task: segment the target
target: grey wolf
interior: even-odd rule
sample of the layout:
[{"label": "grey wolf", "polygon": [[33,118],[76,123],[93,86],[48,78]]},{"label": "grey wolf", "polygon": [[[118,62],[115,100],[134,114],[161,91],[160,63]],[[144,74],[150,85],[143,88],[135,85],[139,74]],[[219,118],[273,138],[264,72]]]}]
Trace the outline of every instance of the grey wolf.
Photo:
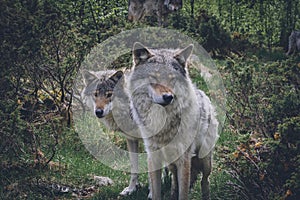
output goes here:
[{"label": "grey wolf", "polygon": [[288,52],[287,51],[286,55],[289,55],[296,52],[297,50],[299,53],[300,49],[300,31],[292,31],[289,37]]},{"label": "grey wolf", "polygon": [[210,197],[208,178],[211,172],[212,166],[212,154],[215,143],[218,137],[218,122],[216,119],[214,109],[209,99],[202,91],[197,89],[192,83],[187,70],[187,61],[192,52],[193,44],[183,49],[150,49],[139,43],[135,43],[133,49],[133,66],[131,72],[126,78],[125,84],[130,101],[130,106],[133,118],[137,123],[147,151],[149,176],[153,199],[157,200],[161,199],[161,168],[166,164],[172,173],[172,178],[171,195],[172,199],[177,199],[184,200],[188,199],[189,186],[193,186],[197,176],[202,171],[201,189],[203,199],[209,199]]},{"label": "grey wolf", "polygon": [[170,13],[178,10],[181,9],[182,5],[182,0],[129,0],[128,7],[128,19],[131,21],[138,21],[142,20],[145,16],[148,16],[157,15],[158,23],[159,26],[165,26],[167,22],[167,18]]},{"label": "grey wolf", "polygon": [[[131,172],[131,176],[129,186],[124,189],[120,194],[123,195],[129,195],[137,189],[138,183],[138,145],[139,133],[132,133],[130,134],[122,129],[120,129],[119,124],[117,124],[112,112],[112,100],[114,96],[113,92],[118,82],[122,81],[121,79],[124,75],[122,71],[111,70],[94,72],[85,70],[82,73],[85,86],[81,94],[82,98],[84,102],[93,112],[105,125],[108,129],[119,131],[126,137],[127,146],[130,153]],[[125,112],[124,116],[129,116],[129,104],[121,108],[123,113]],[[123,99],[127,96],[122,95]],[[124,99],[123,102],[127,102]],[[128,118],[126,121],[128,122]]]}]

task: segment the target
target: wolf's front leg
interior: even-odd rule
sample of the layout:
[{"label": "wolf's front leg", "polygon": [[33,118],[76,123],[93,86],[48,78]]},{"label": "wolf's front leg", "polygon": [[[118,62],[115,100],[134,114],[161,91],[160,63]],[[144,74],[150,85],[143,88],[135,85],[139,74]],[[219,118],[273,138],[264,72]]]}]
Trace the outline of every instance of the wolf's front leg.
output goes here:
[{"label": "wolf's front leg", "polygon": [[156,166],[154,163],[155,161],[148,157],[148,164],[149,176],[150,192],[148,198],[151,198],[152,196],[152,200],[161,200],[161,169],[156,170],[155,167]]},{"label": "wolf's front leg", "polygon": [[188,152],[186,152],[180,159],[179,164],[177,165],[178,189],[179,194],[178,197],[179,200],[187,200],[188,198],[189,189],[190,183],[190,176],[191,160]]},{"label": "wolf's front leg", "polygon": [[177,200],[178,198],[178,186],[177,171],[177,167],[174,165],[170,165],[169,168],[172,174],[171,190],[171,195],[170,199],[173,200]]},{"label": "wolf's front leg", "polygon": [[129,152],[131,168],[131,176],[129,186],[123,189],[123,191],[119,194],[124,196],[129,195],[136,191],[139,185],[138,180],[138,140],[133,140],[127,139],[127,144]]}]

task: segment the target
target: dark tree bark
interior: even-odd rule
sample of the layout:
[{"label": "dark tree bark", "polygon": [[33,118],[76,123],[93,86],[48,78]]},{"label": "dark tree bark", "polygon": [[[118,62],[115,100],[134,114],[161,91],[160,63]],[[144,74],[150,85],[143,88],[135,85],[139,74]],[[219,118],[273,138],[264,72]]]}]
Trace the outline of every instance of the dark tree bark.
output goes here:
[{"label": "dark tree bark", "polygon": [[194,0],[190,0],[191,12],[191,17],[193,20],[194,16]]}]

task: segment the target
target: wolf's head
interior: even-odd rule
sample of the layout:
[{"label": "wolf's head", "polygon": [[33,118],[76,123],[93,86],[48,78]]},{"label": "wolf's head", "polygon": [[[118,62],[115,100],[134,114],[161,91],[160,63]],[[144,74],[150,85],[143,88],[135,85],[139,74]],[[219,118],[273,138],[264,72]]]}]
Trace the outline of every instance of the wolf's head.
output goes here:
[{"label": "wolf's head", "polygon": [[128,5],[128,20],[134,22],[142,20],[145,16],[153,14],[153,13],[156,9],[157,6],[155,2],[150,0],[129,0]]},{"label": "wolf's head", "polygon": [[84,71],[83,74],[85,85],[85,87],[82,93],[82,97],[84,101],[84,102],[89,108],[93,110],[94,114],[99,118],[105,117],[105,116],[111,112],[112,108],[112,101],[113,91],[116,85],[123,75],[123,71],[117,71],[117,72],[110,70],[108,71],[96,72],[88,71]]},{"label": "wolf's head", "polygon": [[128,3],[128,20],[134,22],[142,20],[146,16],[150,16],[157,13],[160,9],[162,9],[162,13],[165,14],[176,11],[182,8],[182,0],[165,0],[164,2],[160,2],[156,0],[129,0]]},{"label": "wolf's head", "polygon": [[[192,44],[183,49],[149,49],[140,43],[135,43],[133,49],[133,60],[134,64],[133,69],[133,73],[137,73],[136,77],[142,78],[144,75],[144,80],[148,79],[147,80],[148,94],[152,98],[152,102],[164,106],[171,104],[176,97],[176,94],[180,93],[184,93],[184,85],[188,79],[187,61],[192,52],[193,46]],[[181,85],[180,80],[184,80]]]}]

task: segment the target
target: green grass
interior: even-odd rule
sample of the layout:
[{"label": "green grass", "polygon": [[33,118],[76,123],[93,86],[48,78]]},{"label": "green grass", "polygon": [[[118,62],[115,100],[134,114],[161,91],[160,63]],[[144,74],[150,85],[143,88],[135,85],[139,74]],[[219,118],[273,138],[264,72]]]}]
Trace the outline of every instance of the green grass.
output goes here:
[{"label": "green grass", "polygon": [[[45,172],[42,177],[57,183],[68,185],[72,187],[86,188],[96,184],[93,178],[94,175],[110,177],[115,183],[111,186],[100,187],[90,199],[122,199],[126,200],[141,199],[146,199],[148,194],[148,186],[147,173],[140,174],[139,178],[141,185],[138,191],[127,197],[120,197],[119,193],[128,185],[130,174],[120,171],[111,169],[96,159],[87,151],[76,133],[72,131],[66,131],[62,137],[62,142],[59,146],[54,161],[59,162],[67,168],[60,170],[50,170]],[[224,146],[233,147],[232,142],[236,138],[229,132],[224,132],[220,137],[219,141],[216,147],[216,151],[214,155],[214,166],[212,174],[210,178],[211,186],[211,193],[212,199],[222,199],[224,196],[223,192],[224,186],[229,177],[222,165],[222,158],[218,155],[224,153]],[[190,199],[201,199],[200,182],[200,177],[190,195]],[[164,184],[162,190],[162,194],[164,194],[164,199],[168,199],[170,194],[170,180],[167,180]],[[53,195],[59,199],[67,199],[72,198],[69,194],[65,195],[59,194]]]},{"label": "green grass", "polygon": [[[55,181],[61,183],[78,187],[86,186],[87,187],[96,183],[93,180],[93,175],[106,176],[110,177],[114,181],[114,185],[99,188],[99,191],[90,199],[122,199],[127,200],[142,199],[146,199],[148,192],[148,185],[147,174],[140,174],[139,179],[141,183],[141,186],[138,191],[127,197],[120,197],[119,194],[128,184],[130,174],[115,170],[112,169],[104,165],[99,161],[94,158],[84,148],[80,143],[80,148],[72,146],[75,143],[70,143],[66,145],[58,152],[57,157],[58,158],[67,165],[67,169],[61,174],[55,176]],[[218,156],[219,152],[223,150],[223,144],[230,144],[230,141],[234,141],[231,134],[229,132],[221,134],[220,141],[216,148],[217,150],[214,156],[214,168],[210,179],[211,185],[211,191],[212,199],[222,199],[223,195],[221,191],[229,178],[229,176],[222,167],[223,167],[221,163],[219,163],[222,159]],[[190,195],[190,199],[201,199],[200,182],[200,177]],[[169,179],[164,185],[162,192],[165,195],[163,199],[168,199],[169,195],[170,181]]]}]

